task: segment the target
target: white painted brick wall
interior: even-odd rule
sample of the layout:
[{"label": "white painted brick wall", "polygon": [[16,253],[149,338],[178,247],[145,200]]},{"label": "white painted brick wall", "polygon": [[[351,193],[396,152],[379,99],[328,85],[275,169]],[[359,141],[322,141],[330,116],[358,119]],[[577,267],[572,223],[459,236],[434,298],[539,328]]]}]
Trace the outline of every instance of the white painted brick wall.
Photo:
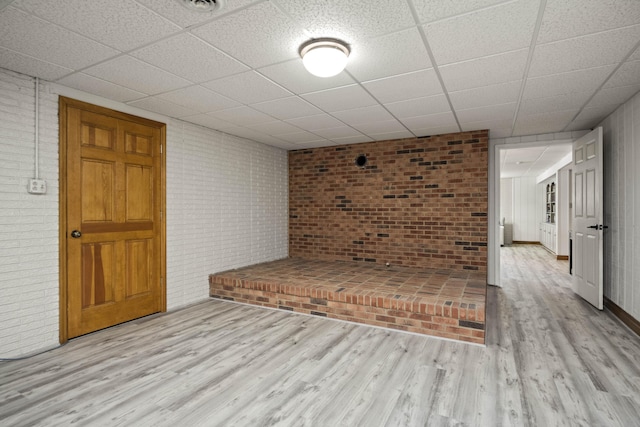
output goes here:
[{"label": "white painted brick wall", "polygon": [[[165,117],[167,125],[167,303],[170,310],[208,298],[208,275],[215,272],[286,257],[288,253],[288,171],[286,151]],[[56,90],[69,97],[59,86],[42,83],[40,94],[40,176],[47,180],[48,192],[43,196],[29,195],[26,190],[28,181],[34,175],[34,83],[33,78],[0,69],[0,358],[17,357],[57,345],[59,333],[58,178],[58,97]],[[135,114],[131,107],[84,94],[85,101]]]},{"label": "white painted brick wall", "polygon": [[57,96],[50,94],[46,82],[40,85],[40,178],[47,181],[47,193],[43,195],[32,195],[27,192],[28,180],[34,177],[35,129],[35,83],[33,78],[0,69],[0,357],[14,357],[57,345],[59,336],[58,329],[58,272],[58,145]]},{"label": "white painted brick wall", "polygon": [[217,132],[176,120],[168,122],[167,139],[167,257],[168,308],[173,309],[208,297],[207,279],[209,274],[252,264],[284,258],[288,255],[288,163],[286,151]]}]

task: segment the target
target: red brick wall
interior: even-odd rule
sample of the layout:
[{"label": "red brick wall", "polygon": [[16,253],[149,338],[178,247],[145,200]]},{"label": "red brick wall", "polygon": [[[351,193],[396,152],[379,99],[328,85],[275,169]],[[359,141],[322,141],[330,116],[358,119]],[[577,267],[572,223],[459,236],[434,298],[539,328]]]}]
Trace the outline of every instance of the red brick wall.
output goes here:
[{"label": "red brick wall", "polygon": [[[370,262],[432,268],[487,271],[488,130],[434,136],[293,151],[289,151],[289,256],[305,258]],[[364,153],[369,160],[364,168],[355,166],[355,158]]]}]

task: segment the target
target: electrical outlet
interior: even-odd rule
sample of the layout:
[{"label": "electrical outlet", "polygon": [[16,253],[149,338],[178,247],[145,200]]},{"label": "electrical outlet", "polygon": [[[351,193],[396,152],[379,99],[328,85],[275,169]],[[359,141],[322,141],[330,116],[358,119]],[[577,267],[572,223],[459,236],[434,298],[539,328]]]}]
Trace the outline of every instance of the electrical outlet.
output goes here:
[{"label": "electrical outlet", "polygon": [[41,179],[30,179],[28,188],[28,192],[32,194],[45,194],[46,192],[46,181]]}]

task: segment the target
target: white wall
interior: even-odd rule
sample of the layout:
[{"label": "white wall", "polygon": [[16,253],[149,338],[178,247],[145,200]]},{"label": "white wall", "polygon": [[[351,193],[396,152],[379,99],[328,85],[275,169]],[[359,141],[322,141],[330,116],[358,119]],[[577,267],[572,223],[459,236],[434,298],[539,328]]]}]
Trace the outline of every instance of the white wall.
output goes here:
[{"label": "white wall", "polygon": [[513,240],[518,241],[535,242],[539,241],[538,208],[539,203],[538,199],[536,181],[536,177],[517,177],[515,178],[507,178],[501,179],[500,198],[500,203],[501,209],[500,220],[505,217],[506,223],[513,224]]},{"label": "white wall", "polygon": [[35,79],[19,74],[0,71],[0,357],[14,357],[58,343],[58,204],[58,135],[57,96],[47,93],[45,86],[40,87],[40,177],[46,180],[48,187],[46,195],[32,195],[27,192],[28,180],[34,177]]},{"label": "white wall", "polygon": [[500,210],[499,219],[502,223],[503,219],[506,224],[513,224],[513,178],[501,178],[500,181]]},{"label": "white wall", "polygon": [[636,319],[640,320],[640,160],[640,92],[602,122],[603,129],[604,173],[604,224],[609,227],[604,233],[604,295]]},{"label": "white wall", "polygon": [[59,286],[58,227],[58,94],[72,97],[167,123],[167,307],[173,309],[208,298],[208,275],[218,271],[286,257],[288,253],[288,160],[286,151],[139,110],[132,107],[43,82],[40,92],[40,171],[48,186],[47,195],[37,196],[26,193],[27,181],[33,177],[34,147],[34,80],[30,77],[0,69],[0,358],[16,357],[54,346],[58,343]]}]

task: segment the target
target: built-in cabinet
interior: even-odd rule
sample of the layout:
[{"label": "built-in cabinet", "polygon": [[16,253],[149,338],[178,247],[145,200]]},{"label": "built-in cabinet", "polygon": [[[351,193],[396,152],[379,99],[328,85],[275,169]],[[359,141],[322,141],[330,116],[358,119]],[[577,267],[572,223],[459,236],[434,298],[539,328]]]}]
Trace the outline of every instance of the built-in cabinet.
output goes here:
[{"label": "built-in cabinet", "polygon": [[545,219],[546,223],[550,223],[555,224],[556,222],[556,185],[554,180],[546,185],[545,189],[546,203]]},{"label": "built-in cabinet", "polygon": [[540,243],[549,250],[554,253],[558,252],[557,251],[557,231],[556,224],[544,222],[540,224]]},{"label": "built-in cabinet", "polygon": [[558,217],[557,202],[557,193],[558,187],[556,183],[559,174],[555,173],[540,184],[542,196],[543,216],[539,226],[539,235],[540,243],[551,252],[558,254],[558,245],[557,241],[558,227],[557,221]]}]

